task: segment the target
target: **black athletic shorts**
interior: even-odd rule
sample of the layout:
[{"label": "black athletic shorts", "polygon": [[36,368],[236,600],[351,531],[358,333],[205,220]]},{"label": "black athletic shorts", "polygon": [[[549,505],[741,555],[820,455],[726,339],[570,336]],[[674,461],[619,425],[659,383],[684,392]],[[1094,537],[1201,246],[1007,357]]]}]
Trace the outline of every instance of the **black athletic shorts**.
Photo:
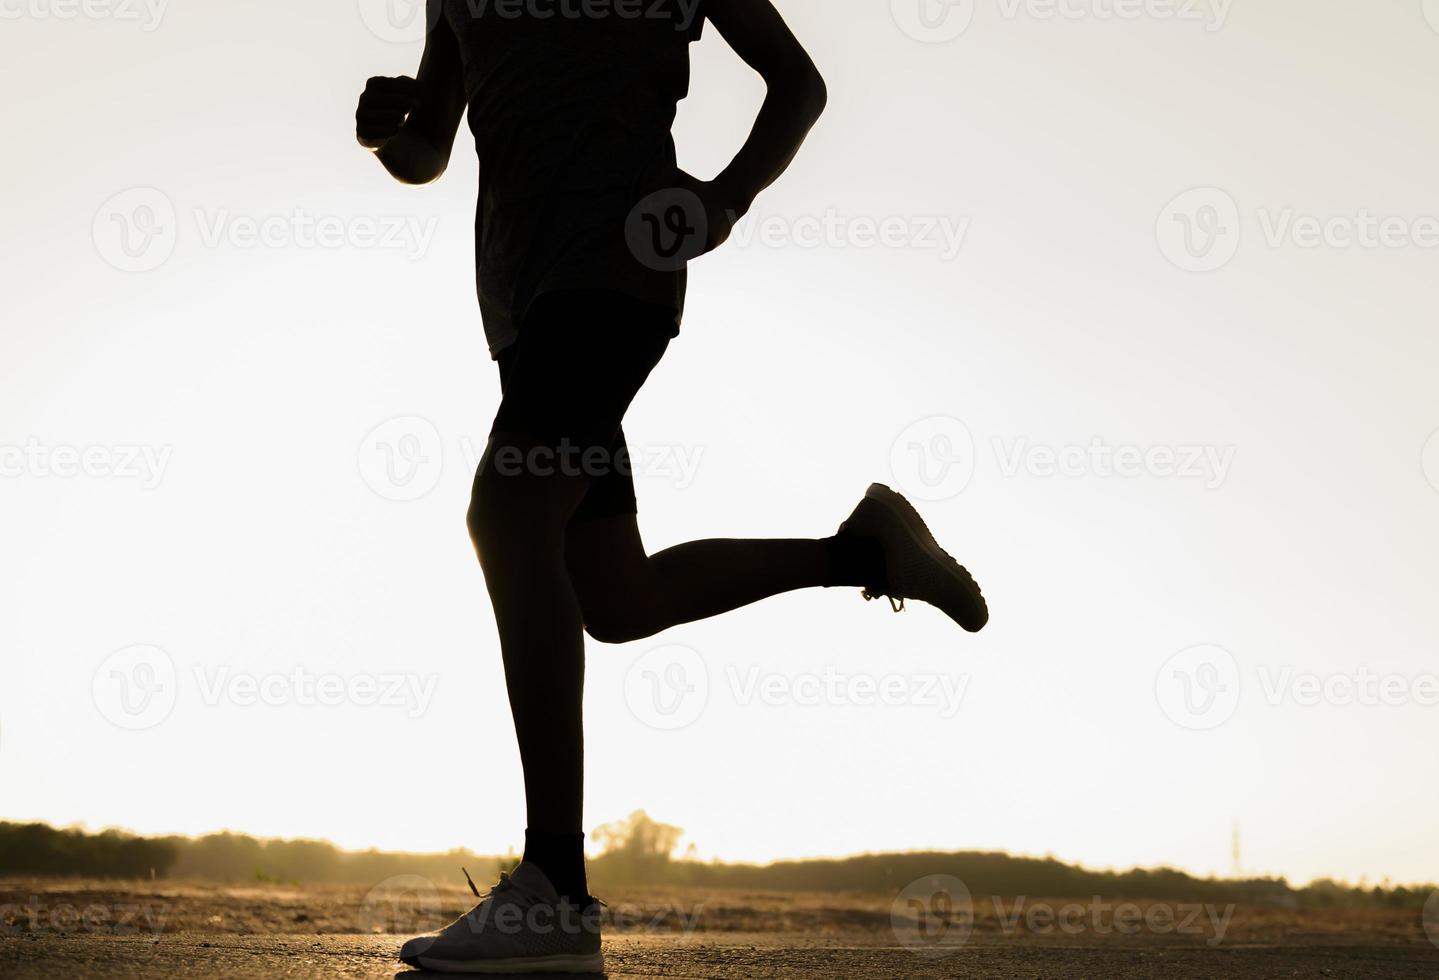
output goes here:
[{"label": "black athletic shorts", "polygon": [[491,434],[506,432],[532,439],[539,447],[527,449],[526,465],[582,475],[591,483],[572,520],[581,521],[637,513],[631,462],[621,426],[624,413],[677,332],[675,312],[613,291],[578,289],[544,293],[532,303],[515,341],[498,354],[502,399]]}]

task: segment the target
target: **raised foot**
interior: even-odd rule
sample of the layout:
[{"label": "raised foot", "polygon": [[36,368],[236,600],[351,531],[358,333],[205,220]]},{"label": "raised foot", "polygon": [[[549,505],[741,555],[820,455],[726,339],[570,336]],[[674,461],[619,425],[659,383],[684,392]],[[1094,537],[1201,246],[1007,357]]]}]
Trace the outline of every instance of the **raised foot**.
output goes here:
[{"label": "raised foot", "polygon": [[979,586],[970,573],[939,545],[913,506],[907,499],[887,486],[877,483],[871,485],[851,516],[842,524],[839,533],[859,535],[876,541],[881,546],[884,558],[883,580],[866,587],[863,593],[867,600],[886,596],[896,612],[902,611],[906,599],[922,601],[937,607],[968,632],[977,632],[985,626],[989,617],[987,605]]}]

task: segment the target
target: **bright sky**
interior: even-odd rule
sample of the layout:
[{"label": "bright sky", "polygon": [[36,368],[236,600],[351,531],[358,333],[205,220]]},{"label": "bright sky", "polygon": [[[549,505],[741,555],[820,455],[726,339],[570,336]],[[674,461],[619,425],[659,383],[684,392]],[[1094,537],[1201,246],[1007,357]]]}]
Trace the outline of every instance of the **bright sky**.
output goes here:
[{"label": "bright sky", "polygon": [[[761,200],[730,246],[694,266],[687,325],[626,422],[643,455],[642,526],[652,548],[703,537],[830,534],[872,479],[904,489],[991,596],[992,627],[972,638],[926,607],[898,616],[848,590],[795,595],[626,647],[590,649],[587,816],[592,826],[641,808],[684,829],[704,857],[759,859],[909,848],[999,848],[1109,866],[1166,864],[1228,874],[1236,820],[1246,873],[1437,880],[1439,471],[1436,302],[1439,3],[1166,0],[782,3],[829,80],[831,108],[789,175]],[[0,657],[0,817],[190,833],[224,828],[388,848],[505,850],[522,842],[523,802],[492,619],[463,525],[471,472],[499,394],[474,307],[471,261],[475,165],[463,138],[448,176],[425,190],[395,185],[352,141],[353,105],[367,75],[412,72],[419,51],[376,3],[6,0],[0,57],[8,93],[0,341]],[[744,136],[762,89],[712,31],[695,50],[694,84],[676,131],[683,163],[709,177]]]}]

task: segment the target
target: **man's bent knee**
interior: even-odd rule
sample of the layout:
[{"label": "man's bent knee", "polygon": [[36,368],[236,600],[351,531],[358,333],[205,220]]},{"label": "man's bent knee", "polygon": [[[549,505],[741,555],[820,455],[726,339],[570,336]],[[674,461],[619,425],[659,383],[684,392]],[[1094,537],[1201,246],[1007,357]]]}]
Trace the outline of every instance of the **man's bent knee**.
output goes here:
[{"label": "man's bent knee", "polygon": [[660,631],[653,617],[638,609],[633,610],[597,612],[589,611],[584,615],[584,627],[587,634],[595,641],[606,644],[623,644],[648,638]]},{"label": "man's bent knee", "polygon": [[605,622],[593,623],[587,621],[584,625],[585,631],[592,639],[600,643],[617,645],[633,642],[654,635],[654,631],[638,624]]}]

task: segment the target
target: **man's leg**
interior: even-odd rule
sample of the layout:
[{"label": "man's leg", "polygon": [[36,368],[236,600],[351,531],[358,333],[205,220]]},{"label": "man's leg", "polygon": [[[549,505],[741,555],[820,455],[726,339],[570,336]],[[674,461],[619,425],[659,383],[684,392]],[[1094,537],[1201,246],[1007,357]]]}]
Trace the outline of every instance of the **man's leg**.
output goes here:
[{"label": "man's leg", "polygon": [[883,577],[882,558],[874,542],[840,535],[823,539],[712,539],[684,543],[650,556],[645,551],[634,513],[572,523],[567,536],[566,562],[577,593],[586,630],[601,642],[625,642],[646,637],[675,625],[708,618],[784,592],[813,587],[849,586],[866,587]]},{"label": "man's leg", "polygon": [[564,562],[565,526],[587,489],[584,477],[556,472],[541,476],[517,460],[536,447],[533,440],[497,430],[476,476],[468,522],[495,612],[510,703],[523,767],[527,808],[527,857],[539,863],[561,895],[580,901],[586,896],[582,854],[583,743],[582,704],[584,668],[581,614]]},{"label": "man's leg", "polygon": [[469,522],[496,615],[509,695],[524,772],[528,819],[525,860],[540,866],[563,897],[585,899],[582,821],[583,773],[582,693],[584,668],[581,614],[564,558],[566,527],[594,484],[587,467],[606,464],[627,407],[667,347],[674,314],[613,293],[588,291],[549,293],[534,302],[517,342],[500,356],[503,396],[487,451],[476,475]]}]

